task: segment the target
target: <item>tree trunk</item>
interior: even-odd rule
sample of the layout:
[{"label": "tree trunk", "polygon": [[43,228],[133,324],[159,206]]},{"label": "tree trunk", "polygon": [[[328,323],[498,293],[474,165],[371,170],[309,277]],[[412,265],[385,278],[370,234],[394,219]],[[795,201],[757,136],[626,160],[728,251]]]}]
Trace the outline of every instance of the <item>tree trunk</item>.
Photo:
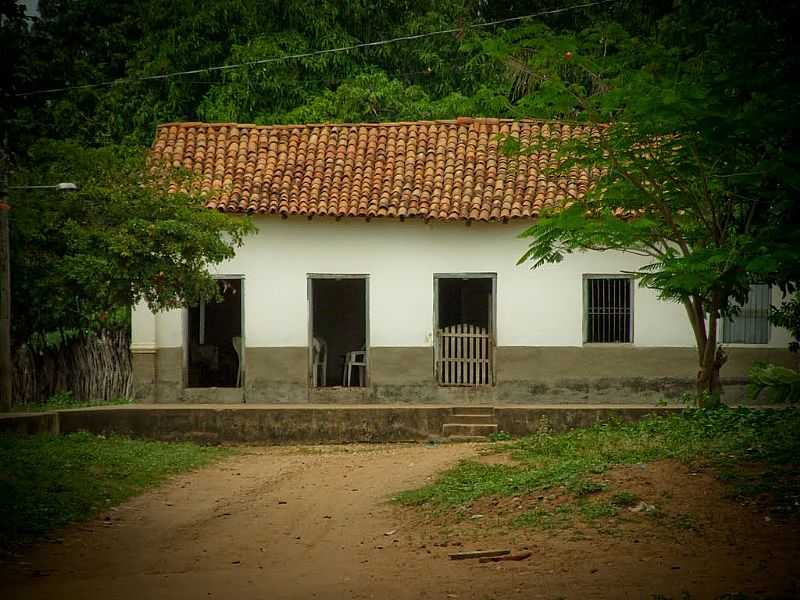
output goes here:
[{"label": "tree trunk", "polygon": [[[720,380],[720,370],[727,360],[727,355],[722,348],[709,341],[708,345],[715,349],[713,351],[703,353],[700,366],[696,380],[696,389],[698,397],[698,404],[702,407],[706,407],[718,405],[721,400],[722,386]],[[706,357],[710,355],[710,360]]]},{"label": "tree trunk", "polygon": [[716,406],[721,403],[722,386],[720,379],[720,370],[727,360],[727,356],[723,349],[717,345],[717,329],[719,321],[719,298],[714,296],[707,312],[702,302],[698,297],[690,297],[684,303],[695,337],[697,348],[699,369],[696,379],[697,404],[702,407]]},{"label": "tree trunk", "polygon": [[705,338],[705,342],[702,346],[698,346],[699,362],[699,369],[696,380],[696,388],[698,405],[702,407],[711,407],[719,405],[721,401],[722,386],[720,379],[720,370],[727,360],[727,355],[721,347],[717,345],[717,335],[718,313],[713,308],[708,317],[708,332]]}]

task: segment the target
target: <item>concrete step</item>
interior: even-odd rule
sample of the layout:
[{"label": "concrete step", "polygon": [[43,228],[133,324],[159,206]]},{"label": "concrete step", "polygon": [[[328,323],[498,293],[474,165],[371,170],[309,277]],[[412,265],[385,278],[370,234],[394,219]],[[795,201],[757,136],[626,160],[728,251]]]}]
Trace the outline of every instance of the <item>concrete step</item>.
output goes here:
[{"label": "concrete step", "polygon": [[494,415],[494,407],[490,406],[483,406],[479,405],[477,406],[456,406],[452,407],[451,411],[453,415]]},{"label": "concrete step", "polygon": [[453,436],[486,436],[497,432],[497,424],[480,424],[458,423],[444,423],[442,431],[444,436],[448,437]]},{"label": "concrete step", "polygon": [[444,438],[442,441],[446,443],[471,442],[486,442],[490,439],[485,436],[472,436],[455,435]]},{"label": "concrete step", "polygon": [[450,420],[455,423],[468,424],[495,424],[495,418],[493,414],[453,414]]}]

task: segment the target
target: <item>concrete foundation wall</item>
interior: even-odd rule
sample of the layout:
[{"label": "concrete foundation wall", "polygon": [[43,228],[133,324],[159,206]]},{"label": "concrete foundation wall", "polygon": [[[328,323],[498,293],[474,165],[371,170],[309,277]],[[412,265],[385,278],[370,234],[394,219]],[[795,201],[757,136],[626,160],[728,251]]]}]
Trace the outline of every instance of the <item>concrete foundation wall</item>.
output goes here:
[{"label": "concrete foundation wall", "polygon": [[618,407],[610,408],[598,407],[574,408],[568,409],[549,407],[536,408],[528,407],[504,407],[495,409],[495,417],[499,430],[515,436],[521,436],[544,431],[560,432],[581,427],[589,427],[598,423],[614,420],[620,420],[626,422],[634,422],[650,415],[665,415],[674,413],[680,409],[661,407],[648,408],[636,407]]},{"label": "concrete foundation wall", "polygon": [[181,398],[184,385],[183,380],[183,349],[171,347],[169,348],[159,348],[156,355],[157,390],[155,396],[155,401],[161,403],[167,403],[179,401]]},{"label": "concrete foundation wall", "polygon": [[[444,424],[452,421],[452,406],[379,406],[327,407],[311,406],[263,407],[175,406],[134,405],[65,410],[41,414],[11,414],[0,416],[0,432],[20,434],[46,433],[53,434],[86,431],[96,434],[113,434],[168,441],[192,441],[202,443],[264,443],[269,444],[300,443],[406,442],[441,439]],[[544,430],[563,431],[571,428],[588,426],[613,418],[631,422],[653,414],[668,414],[680,408],[631,407],[498,407],[493,410],[499,430],[519,436]]]},{"label": "concrete foundation wall", "polygon": [[6,433],[22,435],[39,434],[57,434],[60,432],[59,427],[59,415],[56,411],[47,413],[13,414],[0,414],[0,433]]},{"label": "concrete foundation wall", "polygon": [[433,435],[438,436],[451,410],[445,407],[395,408],[391,407],[359,408],[247,408],[229,409],[191,407],[184,409],[171,407],[150,409],[134,408],[62,411],[59,416],[61,433],[67,433],[84,430],[94,433],[115,433],[137,437],[174,441],[249,443],[264,442],[273,444],[296,443],[400,442],[425,440]]},{"label": "concrete foundation wall", "polygon": [[245,394],[247,403],[303,403],[308,401],[308,347],[285,347],[265,348],[249,347],[245,349],[246,372],[244,378]]},{"label": "concrete foundation wall", "polygon": [[[305,347],[245,348],[246,369],[242,388],[183,388],[181,348],[161,348],[154,352],[134,354],[134,367],[137,377],[136,396],[139,402],[173,403],[324,404],[588,404],[643,404],[673,399],[693,389],[697,358],[693,348],[647,348],[619,346],[550,347],[501,347],[496,350],[496,385],[477,387],[441,387],[436,384],[433,371],[433,352],[431,347],[379,347],[370,349],[369,387],[363,388],[308,388],[308,351]],[[726,402],[746,402],[745,387],[747,372],[754,361],[766,361],[791,367],[795,365],[795,357],[785,350],[774,348],[729,348],[729,361],[723,369]]]},{"label": "concrete foundation wall", "polygon": [[151,402],[155,401],[157,391],[158,377],[156,366],[156,354],[157,350],[153,348],[142,351],[132,350],[131,356],[134,385],[134,400],[138,402]]},{"label": "concrete foundation wall", "polygon": [[369,353],[369,376],[371,383],[381,386],[412,385],[435,385],[433,347],[372,347]]}]

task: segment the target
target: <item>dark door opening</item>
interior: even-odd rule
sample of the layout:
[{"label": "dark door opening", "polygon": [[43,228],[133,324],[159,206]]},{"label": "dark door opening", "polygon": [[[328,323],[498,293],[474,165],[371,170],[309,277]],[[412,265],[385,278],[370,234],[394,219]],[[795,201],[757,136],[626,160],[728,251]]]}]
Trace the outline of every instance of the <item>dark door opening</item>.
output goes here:
[{"label": "dark door opening", "polygon": [[494,321],[494,278],[482,276],[436,276],[435,281],[436,305],[435,368],[438,382],[442,385],[481,385],[493,383]]},{"label": "dark door opening", "polygon": [[492,278],[459,278],[439,277],[438,282],[438,328],[446,327],[458,324],[471,324],[488,330],[490,326],[490,320],[492,288]]},{"label": "dark door opening", "polygon": [[311,387],[352,386],[364,387],[367,382],[367,282],[365,277],[310,277],[311,320],[310,363]]},{"label": "dark door opening", "polygon": [[219,279],[218,283],[222,298],[219,302],[207,302],[188,308],[188,336],[187,387],[239,387],[241,383],[242,325],[242,279]]}]

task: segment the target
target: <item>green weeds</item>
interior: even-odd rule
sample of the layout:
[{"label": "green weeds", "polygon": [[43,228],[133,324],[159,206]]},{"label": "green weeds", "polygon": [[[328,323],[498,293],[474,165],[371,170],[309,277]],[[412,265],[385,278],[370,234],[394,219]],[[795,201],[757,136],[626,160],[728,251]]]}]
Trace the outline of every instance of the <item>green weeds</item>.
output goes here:
[{"label": "green weeds", "polygon": [[117,398],[106,401],[81,401],[76,399],[70,391],[64,391],[51,395],[46,402],[30,404],[21,404],[13,406],[13,411],[18,412],[45,412],[54,410],[58,410],[99,406],[129,404],[131,402],[124,398]]},{"label": "green weeds", "polygon": [[626,491],[621,491],[613,495],[610,500],[611,505],[622,508],[629,508],[638,504],[640,500],[636,494]]},{"label": "green weeds", "polygon": [[[554,433],[544,428],[542,432],[512,442],[497,445],[495,451],[511,453],[517,465],[487,465],[468,460],[462,462],[428,486],[396,495],[396,501],[408,505],[425,505],[435,510],[467,504],[488,496],[518,496],[555,488],[567,492],[574,498],[561,513],[542,507],[517,516],[513,524],[550,527],[562,522],[565,514],[578,515],[589,522],[610,517],[639,503],[640,499],[630,492],[618,491],[606,499],[593,501],[591,497],[606,490],[606,485],[596,481],[597,477],[613,467],[645,463],[665,459],[707,464],[733,483],[736,494],[773,494],[784,511],[800,509],[800,479],[797,472],[797,458],[800,454],[800,410],[796,407],[766,410],[721,407],[713,409],[690,409],[675,415],[651,417],[635,423],[612,422],[562,433]],[[690,517],[673,524],[679,527],[691,527]],[[743,466],[757,464],[760,468],[748,469]]]},{"label": "green weeds", "polygon": [[0,549],[12,543],[27,541],[70,522],[89,518],[162,481],[171,475],[199,467],[232,453],[229,448],[205,447],[187,443],[169,443],[76,433],[62,436],[43,435],[27,436],[0,435]]}]

